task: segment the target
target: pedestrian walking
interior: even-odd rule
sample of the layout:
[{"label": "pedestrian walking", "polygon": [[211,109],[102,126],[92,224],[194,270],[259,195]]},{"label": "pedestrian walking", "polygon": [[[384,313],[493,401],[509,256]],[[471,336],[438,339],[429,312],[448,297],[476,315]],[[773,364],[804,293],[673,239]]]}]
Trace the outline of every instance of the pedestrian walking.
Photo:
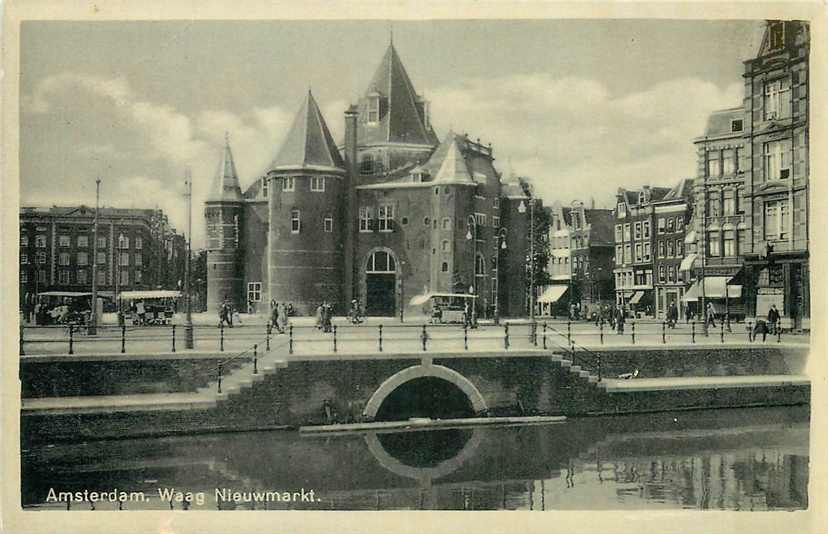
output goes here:
[{"label": "pedestrian walking", "polygon": [[316,307],[315,318],[315,325],[318,330],[322,329],[324,325],[324,307],[322,302]]},{"label": "pedestrian walking", "polygon": [[779,326],[780,315],[774,303],[772,305],[768,312],[767,318],[771,334],[777,334]]},{"label": "pedestrian walking", "polygon": [[706,325],[715,329],[716,328],[715,319],[715,310],[712,303],[708,302],[706,308]]},{"label": "pedestrian walking", "polygon": [[623,307],[619,305],[617,316],[616,318],[617,334],[622,335],[624,334],[625,316],[625,311]]}]

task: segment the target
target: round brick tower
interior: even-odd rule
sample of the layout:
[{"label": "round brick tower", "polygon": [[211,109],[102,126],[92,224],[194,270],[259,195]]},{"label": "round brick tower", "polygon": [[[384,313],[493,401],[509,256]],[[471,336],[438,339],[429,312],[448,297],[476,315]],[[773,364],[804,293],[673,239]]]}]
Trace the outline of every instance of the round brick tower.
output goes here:
[{"label": "round brick tower", "polygon": [[207,311],[216,311],[224,300],[228,299],[235,309],[245,310],[245,297],[242,285],[242,251],[243,199],[229,141],[226,135],[226,141],[212,187],[205,206],[205,212],[207,236]]},{"label": "round brick tower", "polygon": [[269,252],[270,256],[269,275],[270,298],[279,303],[291,303],[300,315],[309,315],[324,300],[333,304],[336,313],[346,313],[348,308],[343,296],[345,255],[352,252],[344,250],[344,222],[348,216],[345,185],[346,168],[315,100],[310,90],[267,174],[271,193],[269,200]]}]

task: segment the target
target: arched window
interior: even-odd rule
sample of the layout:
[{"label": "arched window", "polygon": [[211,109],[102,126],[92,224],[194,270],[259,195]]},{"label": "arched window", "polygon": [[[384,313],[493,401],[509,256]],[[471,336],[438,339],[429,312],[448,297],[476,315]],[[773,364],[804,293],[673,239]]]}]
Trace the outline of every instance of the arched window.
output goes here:
[{"label": "arched window", "polygon": [[388,253],[384,251],[376,251],[369,256],[366,267],[366,273],[382,274],[395,273],[396,271],[396,264],[394,258]]},{"label": "arched window", "polygon": [[443,240],[441,246],[443,252],[448,252],[450,249],[450,242],[447,240]]},{"label": "arched window", "polygon": [[445,273],[449,271],[448,264],[447,262],[442,262],[441,269],[442,272]]},{"label": "arched window", "polygon": [[300,210],[295,209],[291,211],[291,233],[300,233],[301,227]]},{"label": "arched window", "polygon": [[485,259],[482,254],[478,253],[475,263],[475,275],[479,277],[485,276]]},{"label": "arched window", "polygon": [[451,229],[451,219],[447,217],[443,218],[442,225],[443,230],[447,230]]}]

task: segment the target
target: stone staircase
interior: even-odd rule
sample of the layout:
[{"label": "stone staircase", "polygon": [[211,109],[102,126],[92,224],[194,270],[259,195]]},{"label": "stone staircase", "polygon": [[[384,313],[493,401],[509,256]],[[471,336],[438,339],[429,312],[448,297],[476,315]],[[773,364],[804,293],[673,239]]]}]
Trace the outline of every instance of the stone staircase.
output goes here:
[{"label": "stone staircase", "polygon": [[283,356],[288,341],[281,342],[271,341],[271,351],[263,351],[257,354],[256,374],[254,371],[254,364],[252,360],[244,363],[230,373],[222,377],[221,384],[221,393],[218,392],[218,380],[213,380],[205,386],[197,389],[196,393],[215,406],[219,401],[223,401],[261,382],[269,375],[275,374],[279,369],[287,367],[288,363]]}]

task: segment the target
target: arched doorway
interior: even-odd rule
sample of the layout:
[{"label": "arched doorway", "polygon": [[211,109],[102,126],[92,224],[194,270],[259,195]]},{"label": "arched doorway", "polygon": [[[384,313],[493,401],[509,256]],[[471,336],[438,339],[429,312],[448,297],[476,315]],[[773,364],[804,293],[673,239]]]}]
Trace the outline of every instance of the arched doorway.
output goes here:
[{"label": "arched doorway", "polygon": [[394,316],[396,308],[396,272],[397,268],[395,259],[387,250],[377,250],[369,254],[365,268],[366,276],[366,298],[365,313],[369,316]]}]

